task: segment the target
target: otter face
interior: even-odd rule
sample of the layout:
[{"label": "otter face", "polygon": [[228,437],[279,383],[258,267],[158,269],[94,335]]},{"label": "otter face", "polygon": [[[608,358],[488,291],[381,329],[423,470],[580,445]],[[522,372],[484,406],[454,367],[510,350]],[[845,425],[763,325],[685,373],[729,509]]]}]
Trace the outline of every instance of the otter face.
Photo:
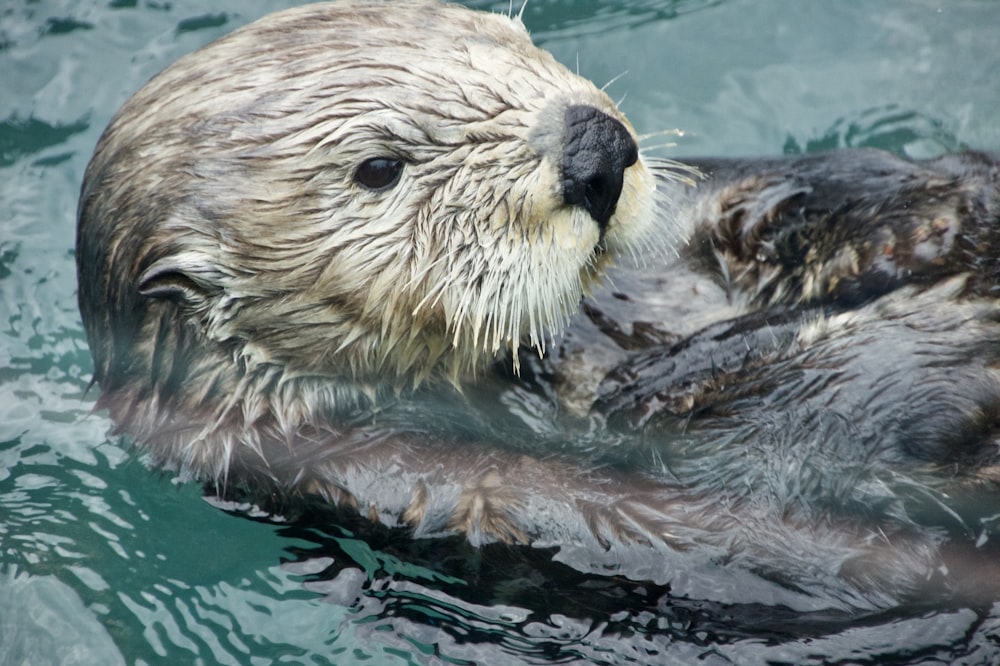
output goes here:
[{"label": "otter face", "polygon": [[655,230],[651,205],[653,181],[638,155],[634,131],[607,96],[532,45],[521,23],[508,18],[427,2],[345,3],[305,6],[270,16],[184,58],[151,81],[124,106],[104,134],[88,169],[81,200],[79,233],[80,300],[102,387],[118,372],[149,372],[156,352],[150,342],[165,327],[181,327],[174,344],[209,346],[241,368],[280,366],[285,377],[318,375],[360,385],[416,383],[432,375],[459,377],[525,338],[541,350],[545,333],[559,330],[610,257],[646,244]]}]

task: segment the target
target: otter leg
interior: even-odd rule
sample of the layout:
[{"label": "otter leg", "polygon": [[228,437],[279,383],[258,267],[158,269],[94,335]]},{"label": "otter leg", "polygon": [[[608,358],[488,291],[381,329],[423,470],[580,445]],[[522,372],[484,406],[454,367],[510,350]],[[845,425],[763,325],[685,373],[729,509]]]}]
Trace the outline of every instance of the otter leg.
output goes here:
[{"label": "otter leg", "polygon": [[914,163],[877,150],[844,150],[812,155],[764,159],[684,159],[706,176],[695,188],[684,188],[674,196],[693,225],[689,253],[734,295],[741,294],[757,306],[781,304],[831,304],[854,307],[907,284],[929,284],[949,275],[967,271],[975,273],[969,288],[983,295],[1000,286],[1000,223],[1000,162],[996,156],[968,152]]}]

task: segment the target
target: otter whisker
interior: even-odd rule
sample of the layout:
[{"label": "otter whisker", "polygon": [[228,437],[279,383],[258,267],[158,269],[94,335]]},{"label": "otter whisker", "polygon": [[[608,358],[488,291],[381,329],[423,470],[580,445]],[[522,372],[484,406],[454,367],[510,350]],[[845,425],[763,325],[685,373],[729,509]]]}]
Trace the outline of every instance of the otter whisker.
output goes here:
[{"label": "otter whisker", "polygon": [[686,136],[686,132],[679,128],[675,128],[671,129],[666,129],[638,135],[638,141],[643,144],[650,139],[662,136],[671,136],[682,137]]},{"label": "otter whisker", "polygon": [[[628,74],[628,70],[626,69],[609,80],[602,86],[599,88],[606,93],[608,87],[609,87]],[[641,136],[639,140],[642,140]]]},{"label": "otter whisker", "polygon": [[[523,0],[521,7],[516,17],[519,22],[523,23],[523,19],[529,0]],[[513,0],[510,1],[513,2]]]}]

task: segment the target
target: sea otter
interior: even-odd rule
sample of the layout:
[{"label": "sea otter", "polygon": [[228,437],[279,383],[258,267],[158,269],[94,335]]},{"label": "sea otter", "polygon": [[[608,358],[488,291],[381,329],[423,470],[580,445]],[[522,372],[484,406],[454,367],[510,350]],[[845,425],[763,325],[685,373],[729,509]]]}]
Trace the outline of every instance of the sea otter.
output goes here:
[{"label": "sea otter", "polygon": [[[918,163],[866,150],[780,159],[660,161],[641,155],[635,131],[608,96],[533,45],[519,20],[426,1],[380,3],[355,0],[287,9],[251,24],[169,66],[129,100],[106,128],[87,169],[80,198],[77,238],[79,302],[101,392],[97,404],[155,463],[212,484],[221,492],[289,513],[335,505],[423,538],[463,532],[474,544],[498,542],[555,548],[557,557],[577,568],[669,584],[679,593],[814,606],[885,606],[916,595],[929,580],[957,586],[992,573],[1000,472],[996,432],[1000,403],[997,286],[998,160],[973,152]],[[731,571],[759,573],[761,589],[724,592]]]}]

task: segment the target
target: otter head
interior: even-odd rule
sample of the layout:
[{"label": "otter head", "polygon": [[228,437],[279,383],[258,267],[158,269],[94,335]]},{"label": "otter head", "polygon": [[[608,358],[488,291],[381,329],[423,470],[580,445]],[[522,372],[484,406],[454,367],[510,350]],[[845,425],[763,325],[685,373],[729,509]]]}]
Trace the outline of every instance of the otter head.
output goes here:
[{"label": "otter head", "polygon": [[643,243],[652,230],[652,178],[638,155],[634,131],[608,96],[534,46],[518,20],[430,2],[346,2],[306,6],[269,16],[178,61],[151,81],[122,108],[103,135],[86,173],[79,214],[78,255],[81,307],[105,403],[118,421],[129,420],[129,410],[240,401],[248,419],[265,392],[287,394],[296,382],[321,387],[330,405],[354,407],[384,387],[409,387],[431,376],[458,378],[510,347],[523,340],[541,349],[545,333],[559,330],[609,258]]}]

